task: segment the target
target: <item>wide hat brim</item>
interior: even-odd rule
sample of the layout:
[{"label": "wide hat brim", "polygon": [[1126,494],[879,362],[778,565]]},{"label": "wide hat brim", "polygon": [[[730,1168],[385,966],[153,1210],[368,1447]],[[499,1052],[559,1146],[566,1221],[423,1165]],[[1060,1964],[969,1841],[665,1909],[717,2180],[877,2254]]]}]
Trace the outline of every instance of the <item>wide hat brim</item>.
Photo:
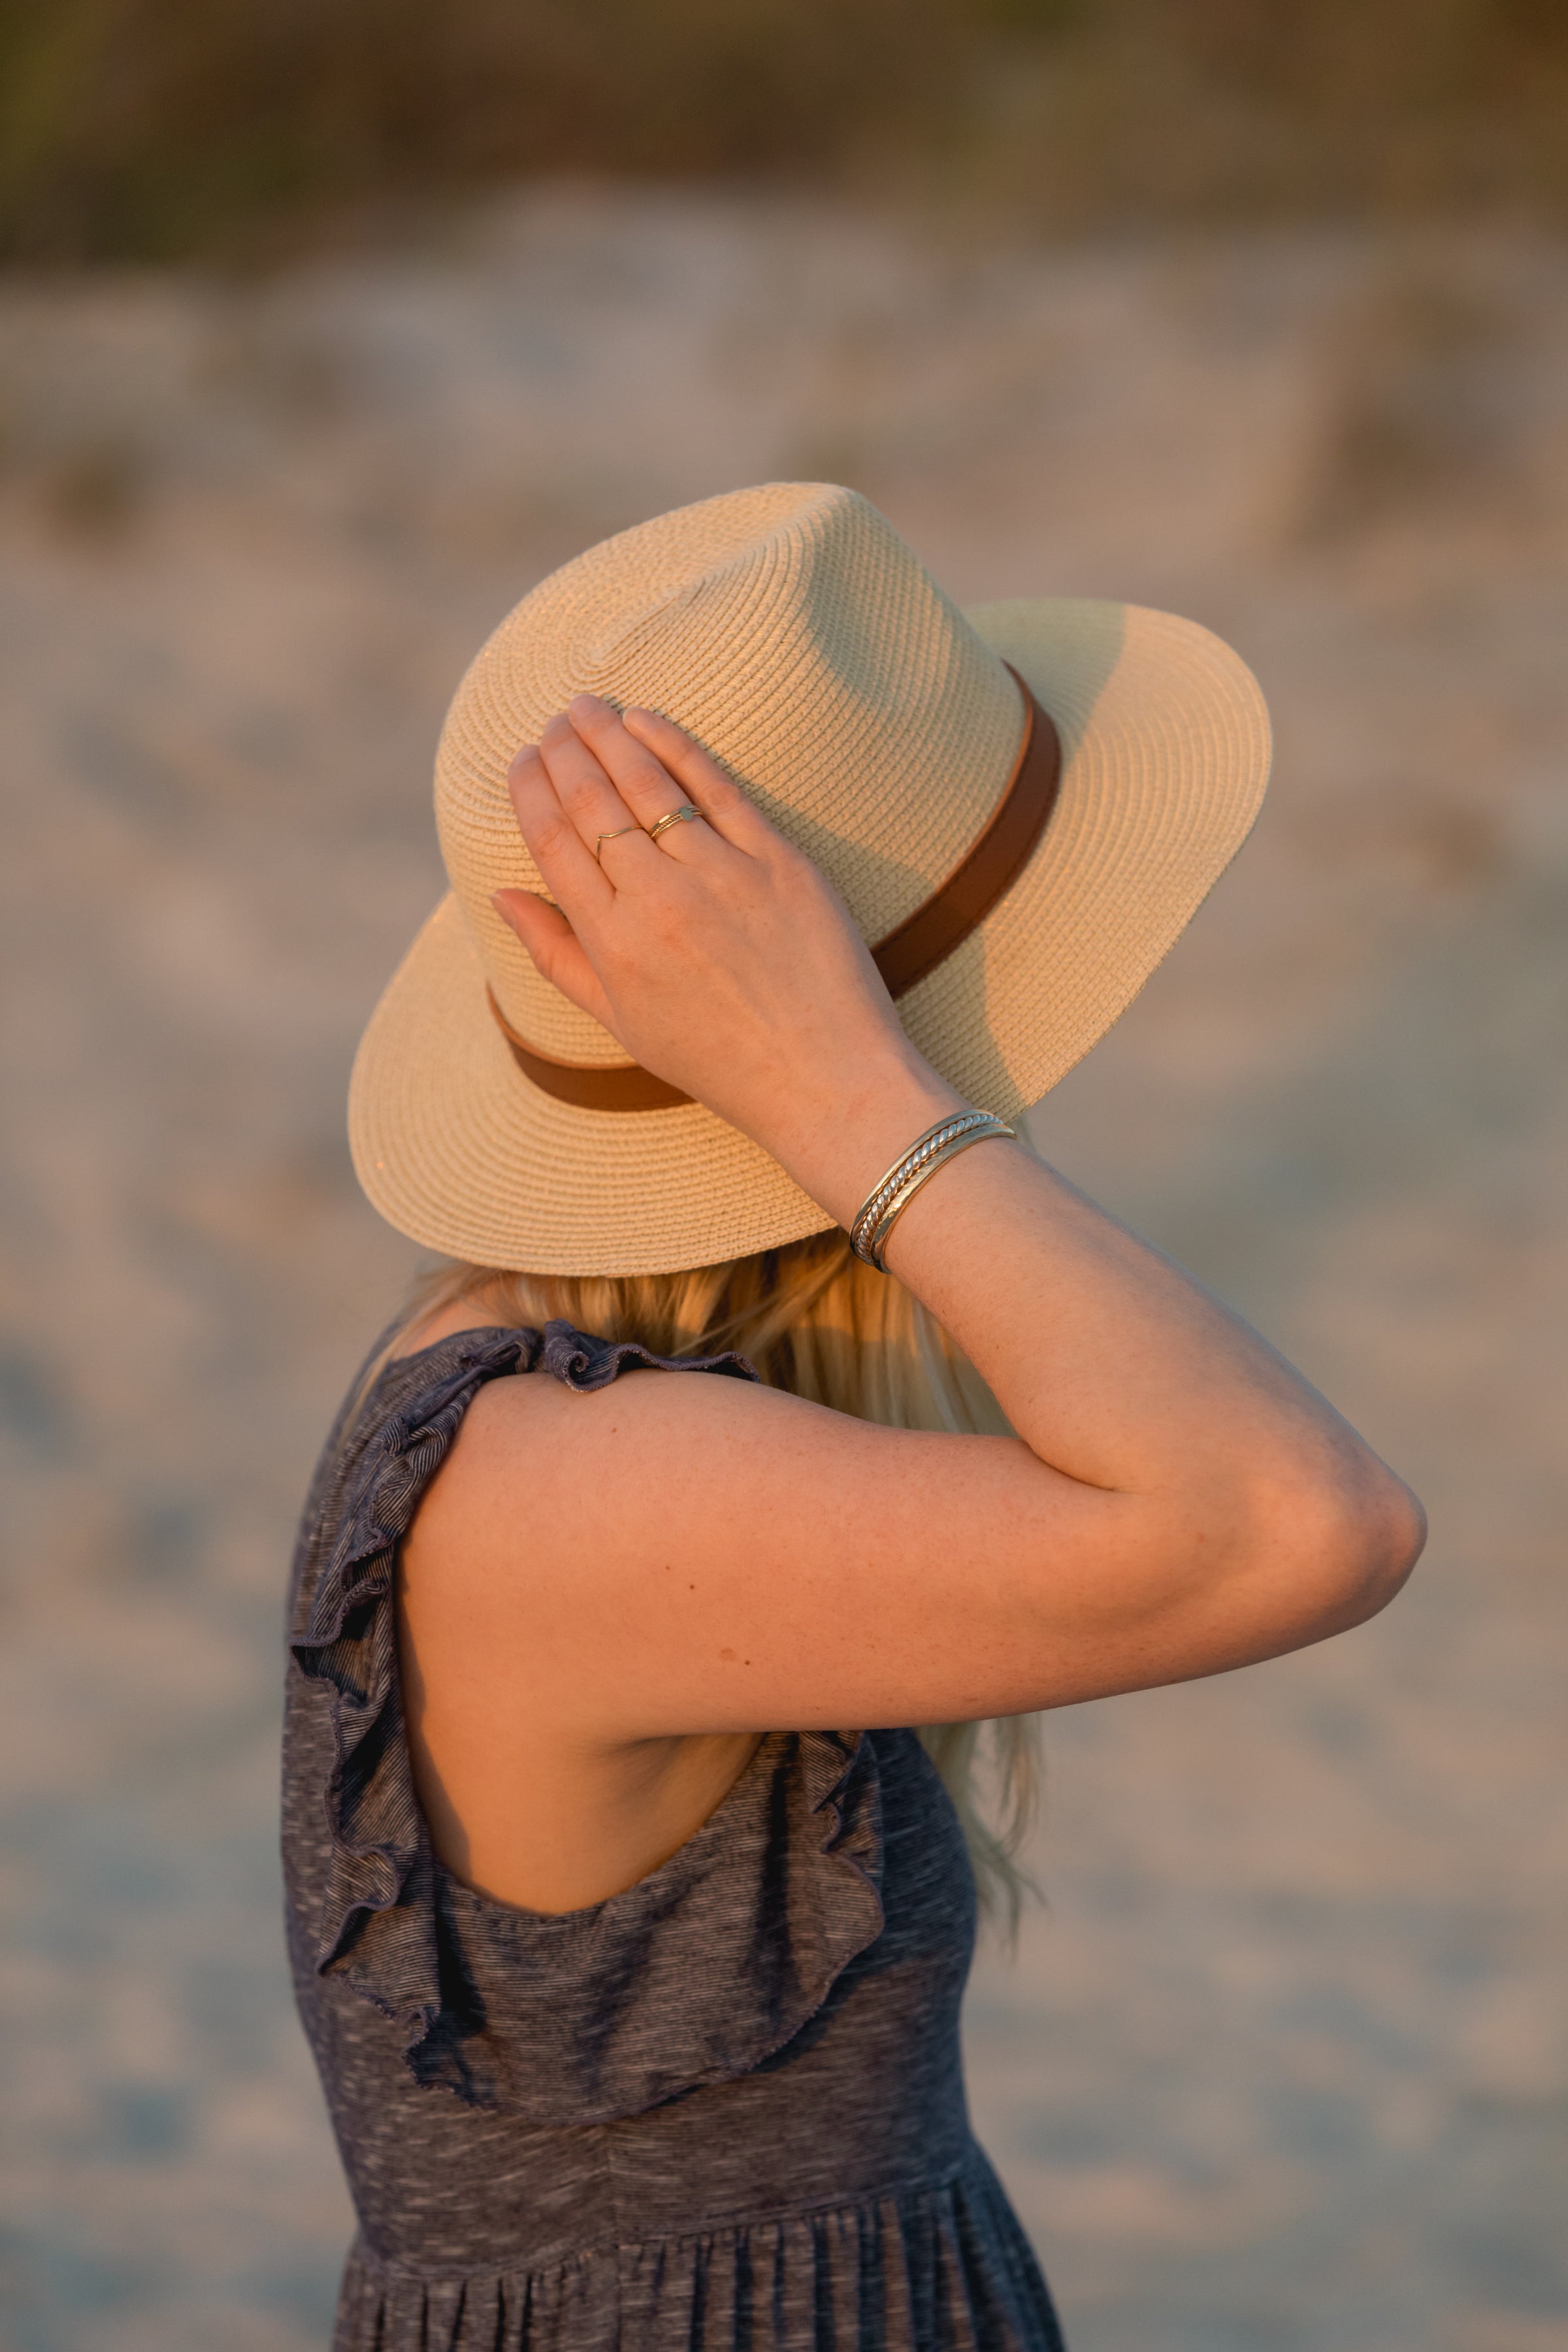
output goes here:
[{"label": "wide hat brim", "polygon": [[[1157,967],[1248,834],[1268,781],[1271,743],[1264,698],[1240,657],[1204,627],[1173,615],[1100,600],[1028,599],[971,608],[968,622],[1026,679],[1058,727],[1064,760],[1057,804],[1029,863],[980,928],[899,1003],[910,1039],[965,1099],[1010,1119],[1041,1098],[1106,1032]],[[376,1007],[355,1060],[349,1101],[350,1147],[364,1192],[393,1226],[437,1253],[494,1267],[584,1276],[664,1272],[716,1263],[827,1230],[834,1223],[761,1148],[699,1104],[638,1112],[582,1110],[539,1090],[520,1071],[487,1003],[485,971],[456,896],[447,895],[424,927]]]}]

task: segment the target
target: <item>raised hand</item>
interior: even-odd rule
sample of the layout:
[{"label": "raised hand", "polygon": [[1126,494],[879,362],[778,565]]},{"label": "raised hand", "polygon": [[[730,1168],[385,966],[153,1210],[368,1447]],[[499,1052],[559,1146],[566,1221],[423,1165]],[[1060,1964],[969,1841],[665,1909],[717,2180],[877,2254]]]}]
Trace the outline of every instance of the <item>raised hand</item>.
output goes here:
[{"label": "raised hand", "polygon": [[[668,719],[582,695],[514,760],[509,783],[521,833],[555,904],[521,889],[498,892],[494,903],[544,977],[608,1029],[637,1061],[763,1143],[836,1214],[850,1210],[891,1149],[958,1100],[909,1045],[886,989],[840,898],[816,866],[785,841],[703,750]],[[844,1163],[824,1145],[869,1110],[872,1132]],[[683,806],[700,811],[700,818],[650,830]]]}]

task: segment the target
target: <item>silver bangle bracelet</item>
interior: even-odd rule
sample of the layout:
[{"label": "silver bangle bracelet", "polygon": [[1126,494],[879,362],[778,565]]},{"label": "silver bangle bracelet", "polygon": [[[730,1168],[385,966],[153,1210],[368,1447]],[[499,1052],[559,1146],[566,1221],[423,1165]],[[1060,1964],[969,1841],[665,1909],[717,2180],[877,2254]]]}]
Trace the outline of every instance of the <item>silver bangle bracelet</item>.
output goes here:
[{"label": "silver bangle bracelet", "polygon": [[926,1131],[892,1166],[866,1200],[850,1227],[851,1246],[857,1257],[886,1273],[883,1251],[893,1225],[921,1186],[942,1164],[975,1142],[1013,1139],[1016,1130],[990,1113],[974,1111],[950,1116]]},{"label": "silver bangle bracelet", "polygon": [[865,1200],[850,1227],[850,1241],[858,1255],[866,1255],[864,1244],[884,1208],[902,1181],[951,1136],[984,1122],[990,1114],[971,1111],[951,1114],[931,1125],[890,1167]]},{"label": "silver bangle bracelet", "polygon": [[911,1176],[886,1207],[866,1244],[869,1262],[886,1273],[885,1248],[894,1224],[920,1190],[939,1169],[973,1145],[991,1139],[1012,1139],[1015,1131],[999,1119],[958,1134],[941,1146],[929,1160]]}]

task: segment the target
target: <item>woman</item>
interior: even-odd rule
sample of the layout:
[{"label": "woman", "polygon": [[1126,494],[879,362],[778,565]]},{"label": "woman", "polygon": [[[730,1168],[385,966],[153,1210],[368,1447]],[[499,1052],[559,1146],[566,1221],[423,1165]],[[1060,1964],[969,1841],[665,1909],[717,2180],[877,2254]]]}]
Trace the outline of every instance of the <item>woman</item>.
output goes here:
[{"label": "woman", "polygon": [[353,2352],[623,2345],[1049,2347],[1060,2342],[1043,2280],[966,2121],[956,2034],[974,1906],[964,1836],[994,1883],[1011,1864],[968,1801],[969,1726],[1242,1665],[1353,1626],[1391,1598],[1420,1549],[1418,1506],[1344,1423],[1246,1327],[1037,1160],[1010,1127],[1122,1010],[1241,841],[1266,779],[1267,722],[1237,657],[1193,625],[1118,605],[1037,600],[959,614],[866,501],[831,486],[774,485],[704,502],[592,549],[528,597],[485,646],[453,702],[437,761],[437,811],[452,889],[381,1003],[356,1062],[350,1121],[361,1180],[391,1222],[455,1261],[361,1381],[319,1470],[300,1549],[289,1685],[285,1834],[296,1982],[361,2215],[336,2338]]}]

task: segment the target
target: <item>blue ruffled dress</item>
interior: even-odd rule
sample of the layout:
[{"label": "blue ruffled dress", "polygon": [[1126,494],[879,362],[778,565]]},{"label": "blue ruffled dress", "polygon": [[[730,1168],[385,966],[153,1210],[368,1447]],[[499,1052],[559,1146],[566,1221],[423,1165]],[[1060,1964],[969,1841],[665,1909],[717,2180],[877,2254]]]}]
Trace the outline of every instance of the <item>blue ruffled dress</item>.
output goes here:
[{"label": "blue ruffled dress", "polygon": [[[489,1379],[542,1375],[585,1392],[661,1360],[552,1324],[545,1330],[476,1329],[392,1362],[332,1433],[308,1501],[295,1566],[284,1767],[284,1850],[290,1950],[300,2011],[320,2070],[360,2221],[342,2282],[334,2352],[1061,2352],[1057,2322],[1034,2255],[967,2122],[958,2018],[973,1939],[973,1887],[959,1823],[914,1733],[773,1733],[698,1833],[647,1878],[607,1901],[563,1916],[534,1915],[473,1894],[437,1862],[415,1793],[399,1695],[394,1594],[395,1552],[476,1392]],[[668,1367],[708,1376],[752,1377],[737,1357]]]}]

